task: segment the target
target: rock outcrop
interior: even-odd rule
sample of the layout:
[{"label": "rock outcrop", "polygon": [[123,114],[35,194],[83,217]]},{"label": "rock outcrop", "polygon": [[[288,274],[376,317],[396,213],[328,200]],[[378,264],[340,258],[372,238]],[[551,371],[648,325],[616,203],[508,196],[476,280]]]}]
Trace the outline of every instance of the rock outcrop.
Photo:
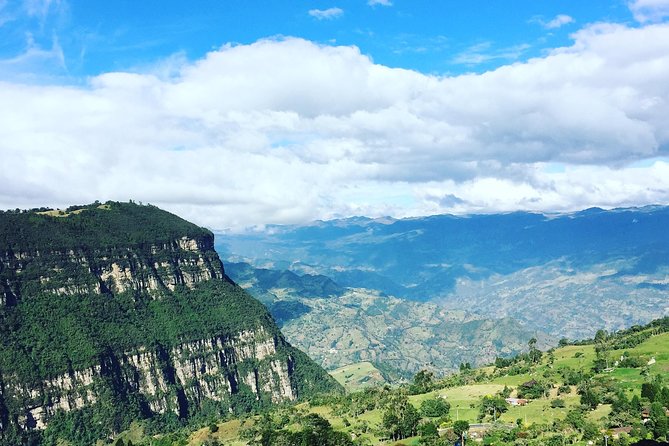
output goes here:
[{"label": "rock outcrop", "polygon": [[[185,420],[207,407],[221,412],[242,412],[254,407],[294,400],[316,391],[339,389],[321,368],[287,343],[266,310],[225,275],[223,266],[213,247],[213,234],[156,208],[115,202],[63,217],[36,214],[0,214],[0,328],[3,339],[0,368],[0,444],[48,428],[51,420],[80,410],[115,412],[116,408],[144,417],[172,414]],[[133,227],[153,218],[162,222],[154,228],[140,228],[123,243],[123,234],[116,234],[120,227]],[[109,432],[123,428],[128,418],[108,425]],[[41,320],[46,333],[35,333],[35,340],[30,340],[31,330],[39,330]],[[100,231],[100,243],[96,243],[96,231]],[[55,231],[52,236],[40,230]],[[170,228],[167,235],[159,229]],[[17,221],[26,227],[16,228]]]}]

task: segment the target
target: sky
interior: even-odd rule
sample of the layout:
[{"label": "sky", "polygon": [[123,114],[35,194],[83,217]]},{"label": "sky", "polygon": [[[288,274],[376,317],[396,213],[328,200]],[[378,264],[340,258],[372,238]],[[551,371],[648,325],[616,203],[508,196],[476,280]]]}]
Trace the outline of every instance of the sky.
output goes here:
[{"label": "sky", "polygon": [[287,1],[234,0],[162,1],[0,0],[0,209],[56,207],[110,200],[149,202],[213,230],[229,231],[358,215],[404,217],[444,213],[461,214],[517,211],[569,212],[594,206],[605,208],[669,204],[669,0],[478,0],[444,1],[402,0]]}]

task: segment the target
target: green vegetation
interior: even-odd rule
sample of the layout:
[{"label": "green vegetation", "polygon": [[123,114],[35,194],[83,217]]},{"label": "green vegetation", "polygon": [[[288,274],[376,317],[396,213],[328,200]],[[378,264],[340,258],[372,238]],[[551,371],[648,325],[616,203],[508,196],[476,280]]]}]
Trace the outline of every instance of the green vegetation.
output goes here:
[{"label": "green vegetation", "polygon": [[366,387],[383,384],[386,382],[381,372],[370,362],[361,362],[341,367],[330,372],[330,375],[334,377],[347,391],[355,391]]},{"label": "green vegetation", "polygon": [[335,431],[328,420],[315,413],[302,414],[296,413],[284,413],[279,417],[273,417],[266,414],[261,417],[250,427],[242,431],[240,435],[242,439],[247,440],[249,445],[268,446],[315,445],[330,446],[353,446],[350,437],[343,432]]},{"label": "green vegetation", "polygon": [[[333,430],[345,434],[357,445],[395,444],[440,446],[452,445],[461,437],[466,437],[466,443],[503,446],[576,445],[603,445],[605,434],[609,445],[622,446],[643,438],[665,438],[667,434],[667,417],[663,410],[669,403],[669,358],[665,355],[669,334],[664,332],[669,323],[669,317],[631,332],[607,334],[608,346],[622,345],[626,337],[649,332],[641,343],[623,350],[606,350],[606,356],[621,358],[623,351],[644,361],[644,375],[624,375],[626,362],[610,361],[614,370],[596,372],[597,358],[596,343],[565,346],[543,353],[540,360],[534,361],[530,355],[524,354],[506,361],[504,367],[471,368],[464,364],[457,373],[439,380],[427,370],[417,374],[411,382],[399,387],[377,386],[338,396],[321,396],[305,404],[273,410],[263,417],[247,418],[237,437],[228,433],[229,445],[247,429],[260,429],[266,416],[272,418],[281,431],[300,432],[304,427],[297,419],[313,413],[328,421]],[[505,398],[517,398],[520,390],[533,395],[528,401],[512,406]],[[185,444],[196,446],[201,445],[196,434],[191,434]],[[597,404],[590,404],[587,394],[597,398]],[[616,371],[627,377],[625,381],[617,380]],[[521,374],[509,374],[519,368],[526,370]],[[145,439],[143,444],[150,445],[152,441]],[[647,364],[653,356],[656,362]]]},{"label": "green vegetation", "polygon": [[67,250],[85,247],[90,249],[116,247],[143,246],[152,243],[168,243],[185,236],[191,238],[209,237],[213,244],[213,235],[209,230],[198,227],[170,213],[151,205],[137,205],[133,203],[108,202],[103,205],[98,203],[82,206],[72,206],[63,212],[62,218],[54,218],[53,212],[25,211],[0,211],[0,246],[13,251],[56,250]]},{"label": "green vegetation", "polygon": [[[340,380],[355,386],[366,384],[364,374],[388,374],[375,364],[398,350],[412,353],[396,359],[391,368],[414,369],[433,353],[462,345],[486,345],[487,367],[477,368],[470,352],[413,374],[412,380],[396,387],[380,384],[346,394],[305,355],[287,344],[266,309],[241,288],[225,280],[204,280],[146,291],[155,264],[167,263],[177,276],[200,261],[177,243],[185,235],[208,249],[213,243],[210,232],[150,206],[109,202],[60,211],[8,212],[0,214],[0,333],[0,445],[53,445],[214,446],[218,444],[296,445],[319,444],[336,446],[390,444],[442,446],[464,438],[480,440],[484,445],[518,446],[599,444],[605,433],[611,445],[626,445],[631,439],[666,438],[668,429],[665,409],[669,404],[669,317],[616,333],[598,332],[592,340],[575,343],[562,339],[560,348],[542,352],[536,339],[522,338],[514,321],[493,322],[474,319],[427,304],[408,303],[356,290],[334,299],[318,296],[294,300],[303,306],[284,305],[286,328],[304,336],[336,336],[337,344],[328,343],[323,355],[369,360],[364,367],[340,369]],[[258,383],[257,370],[264,367],[274,373],[272,358],[283,360],[291,372],[291,388],[307,403],[275,405],[269,392],[254,392],[248,382],[233,381],[238,389],[223,401],[212,400],[197,391],[208,382],[179,383],[168,356],[182,344],[261,330],[275,341],[276,356],[263,359],[252,357],[235,365]],[[168,404],[159,416],[139,389],[135,372],[122,358],[141,351],[153,354],[165,378],[163,393]],[[64,399],[88,402],[78,409],[48,413],[48,426],[44,432],[23,428],[35,422],[32,411],[62,400],[46,385],[92,367],[100,368],[85,389],[70,389]],[[98,277],[104,262],[116,262],[133,273],[138,286],[120,290]],[[268,289],[274,302],[290,302],[290,287],[301,282],[298,276],[269,274],[266,279],[279,280],[283,287]],[[320,314],[331,314],[328,327],[317,332],[314,325],[298,325]],[[513,338],[518,350],[501,352],[494,347],[508,336]],[[316,294],[334,285],[317,276],[309,287]],[[407,350],[403,338],[424,349]],[[615,428],[630,431],[614,439]],[[363,351],[375,352],[373,357],[362,358]],[[234,374],[222,366],[218,374]],[[364,327],[357,327],[351,320],[364,321]],[[214,251],[203,254],[217,261]],[[171,246],[166,253],[154,247]]]},{"label": "green vegetation", "polygon": [[[177,430],[186,425],[210,424],[213,419],[263,410],[275,403],[272,393],[265,390],[254,391],[247,382],[236,382],[235,374],[247,376],[265,368],[272,377],[278,373],[272,361],[279,360],[289,368],[291,390],[302,399],[320,392],[337,392],[340,388],[333,379],[303,353],[287,344],[266,308],[238,286],[223,277],[219,259],[213,249],[213,233],[152,206],[112,202],[69,208],[61,213],[47,210],[0,213],[0,402],[0,445],[32,444],[86,446],[128,428],[133,421],[145,419],[146,434]],[[221,358],[220,376],[231,381],[229,396],[221,400],[210,400],[197,389],[209,383],[179,381],[173,363],[181,345],[214,339],[223,346],[242,333],[260,333],[274,343],[276,355],[268,358]],[[141,354],[151,355],[150,374],[162,377],[156,395],[141,394],[137,369],[128,362],[127,356]],[[112,264],[132,275],[132,285],[120,290],[113,280],[103,280],[102,270],[110,271]],[[30,409],[46,410],[58,403],[78,406],[77,410],[30,413]],[[91,373],[85,385],[70,387],[77,374]],[[49,426],[43,431],[31,429],[38,425],[34,415],[44,416]],[[178,283],[176,279],[205,271],[202,279]],[[158,412],[151,405],[153,396],[167,405]],[[220,354],[237,355],[232,351],[223,350]],[[185,236],[188,246],[181,246]],[[153,290],[147,285],[154,280]]]},{"label": "green vegetation", "polygon": [[102,357],[129,351],[141,346],[149,346],[152,350],[167,349],[182,343],[262,326],[279,333],[263,305],[248,296],[242,289],[225,281],[209,281],[197,285],[194,289],[180,288],[157,301],[147,295],[136,295],[131,292],[121,293],[111,298],[103,293],[74,296],[60,296],[49,293],[35,293],[20,300],[16,306],[0,308],[0,331],[4,334],[0,356],[0,369],[7,373],[16,374],[21,382],[34,383],[66,373],[69,369],[80,370],[99,363]]}]

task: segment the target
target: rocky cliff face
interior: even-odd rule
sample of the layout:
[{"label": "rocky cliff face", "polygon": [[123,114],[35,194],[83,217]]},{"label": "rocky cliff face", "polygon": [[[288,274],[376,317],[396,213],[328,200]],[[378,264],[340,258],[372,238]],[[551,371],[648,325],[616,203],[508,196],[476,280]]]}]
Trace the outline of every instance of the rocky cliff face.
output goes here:
[{"label": "rocky cliff face", "polygon": [[232,396],[240,392],[240,386],[246,386],[249,393],[257,400],[268,398],[274,403],[297,400],[297,393],[291,376],[293,369],[292,360],[278,357],[277,353],[278,339],[260,327],[256,332],[244,331],[229,337],[218,337],[180,344],[168,350],[161,349],[151,350],[141,347],[135,351],[102,357],[100,363],[81,370],[72,370],[34,385],[27,385],[10,376],[3,382],[1,399],[8,397],[23,403],[23,411],[17,415],[16,422],[24,429],[45,429],[49,420],[59,411],[68,412],[97,403],[100,385],[110,379],[122,392],[135,394],[141,399],[145,410],[153,414],[164,414],[170,412],[184,418],[206,400],[229,403]]},{"label": "rocky cliff face", "polygon": [[15,251],[7,249],[0,253],[0,272],[5,272],[0,297],[0,305],[12,305],[16,303],[22,286],[29,285],[34,292],[39,280],[39,290],[61,295],[73,295],[91,293],[121,293],[126,291],[149,292],[174,291],[178,284],[193,288],[196,283],[212,279],[224,279],[223,267],[213,247],[213,237],[205,236],[196,239],[185,236],[166,243],[154,244],[144,247],[131,246],[121,247],[112,247],[96,250],[85,247],[63,250],[34,249],[29,251]]},{"label": "rocky cliff face", "polygon": [[[190,226],[186,234],[167,239],[148,232],[123,245],[117,237],[104,243],[92,244],[90,232],[82,243],[77,241],[77,225],[100,221],[113,232],[116,218],[106,212],[115,211],[123,219],[125,205],[113,204],[110,209],[85,209],[86,218],[75,215],[60,218],[48,216],[33,217],[34,222],[74,233],[70,247],[61,238],[54,242],[43,233],[30,237],[19,234],[13,243],[11,224],[0,225],[0,292],[0,327],[4,339],[0,367],[0,441],[48,428],[51,420],[81,410],[114,412],[113,404],[140,417],[170,414],[186,419],[206,407],[222,412],[243,411],[251,407],[294,400],[314,390],[337,389],[325,372],[288,344],[264,308],[228,279],[214,248],[211,232]],[[107,427],[112,431],[122,428],[128,417]],[[164,219],[174,216],[155,209],[146,209]],[[35,332],[41,321],[47,334]]]}]

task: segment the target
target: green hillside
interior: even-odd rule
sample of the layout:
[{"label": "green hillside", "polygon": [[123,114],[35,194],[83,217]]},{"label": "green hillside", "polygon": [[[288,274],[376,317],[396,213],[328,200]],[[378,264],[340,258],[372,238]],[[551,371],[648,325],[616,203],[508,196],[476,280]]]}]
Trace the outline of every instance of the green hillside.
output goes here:
[{"label": "green hillside", "polygon": [[288,401],[303,399],[323,391],[341,391],[341,387],[318,365],[286,341],[266,308],[225,275],[222,264],[213,248],[213,233],[153,206],[110,202],[70,208],[66,211],[38,210],[0,213],[0,446],[15,446],[19,444],[87,446],[127,428],[135,420],[149,420],[150,431],[159,432],[231,414],[243,414]]},{"label": "green hillside", "polygon": [[[194,446],[217,444],[263,444],[261,430],[303,432],[316,414],[326,421],[333,431],[346,432],[356,445],[452,445],[457,438],[453,431],[464,422],[469,423],[468,436],[471,444],[507,446],[514,445],[604,445],[628,445],[641,438],[665,438],[667,418],[663,408],[669,406],[669,317],[642,327],[636,327],[614,334],[599,332],[596,339],[541,352],[533,348],[513,359],[498,359],[497,364],[473,370],[464,363],[459,372],[442,379],[435,379],[431,372],[422,371],[409,383],[400,387],[373,386],[338,397],[321,397],[310,402],[273,411],[260,417],[222,422],[214,433],[210,428],[181,433],[181,443],[164,443]],[[358,380],[366,368],[362,365],[354,365],[339,372],[352,375]],[[515,406],[504,401],[506,397],[527,399],[527,404]],[[154,445],[158,441],[145,438],[139,444]],[[643,410],[649,412],[649,421],[642,423]],[[610,363],[601,370],[602,360]]]},{"label": "green hillside", "polygon": [[337,368],[329,373],[348,391],[355,391],[363,388],[386,383],[386,380],[380,370],[375,367],[371,362],[361,362]]}]

